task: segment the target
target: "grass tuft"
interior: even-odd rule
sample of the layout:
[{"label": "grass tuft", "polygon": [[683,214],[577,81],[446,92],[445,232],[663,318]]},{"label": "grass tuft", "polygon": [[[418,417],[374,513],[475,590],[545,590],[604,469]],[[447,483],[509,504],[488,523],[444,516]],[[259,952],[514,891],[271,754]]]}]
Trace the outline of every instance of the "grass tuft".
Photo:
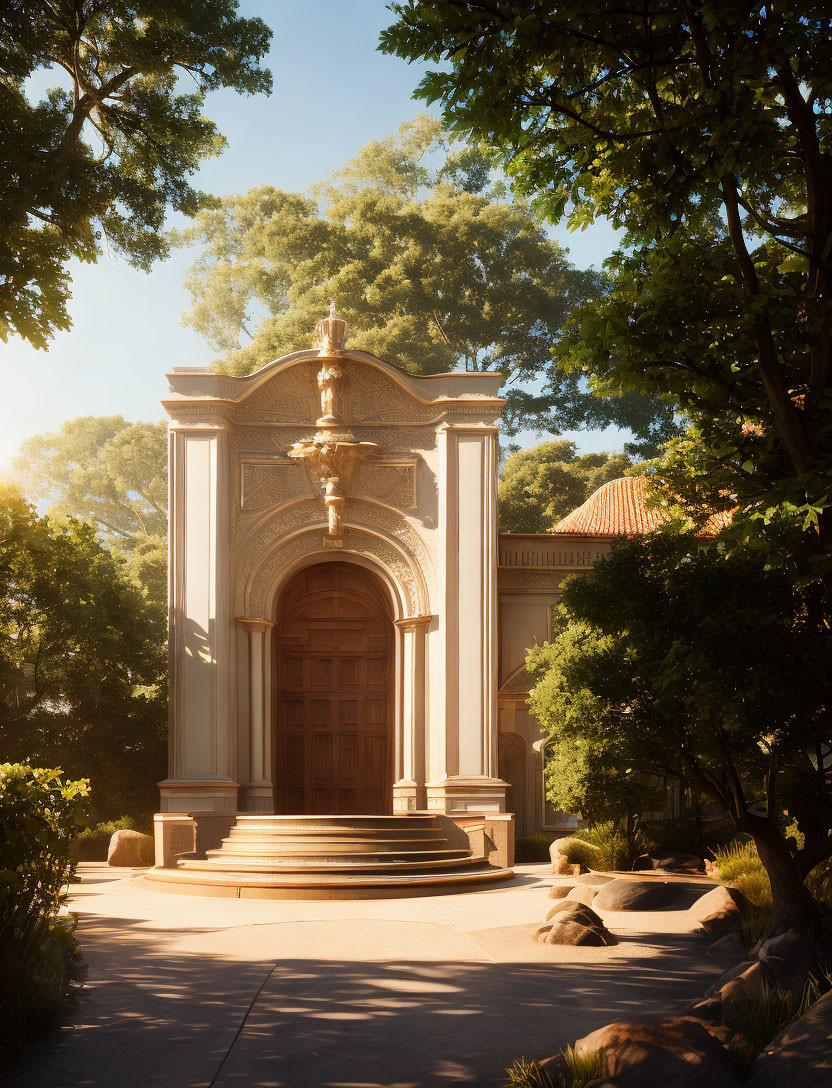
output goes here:
[{"label": "grass tuft", "polygon": [[522,1056],[514,1062],[506,1071],[508,1078],[502,1088],[556,1088],[547,1073],[541,1069],[536,1061],[527,1062]]}]

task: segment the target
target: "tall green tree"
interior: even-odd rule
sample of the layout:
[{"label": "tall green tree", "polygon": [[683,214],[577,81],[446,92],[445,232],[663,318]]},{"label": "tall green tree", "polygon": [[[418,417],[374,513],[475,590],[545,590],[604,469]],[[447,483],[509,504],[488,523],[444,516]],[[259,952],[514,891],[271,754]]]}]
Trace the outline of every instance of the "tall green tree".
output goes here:
[{"label": "tall green tree", "polygon": [[96,261],[103,244],[143,270],[169,252],[162,226],[167,208],[193,216],[207,201],[187,180],[205,157],[218,152],[224,143],[214,123],[202,114],[207,93],[225,87],[246,94],[270,91],[271,77],[260,65],[272,35],[261,19],[239,17],[237,0],[6,0],[0,11],[0,160],[3,164],[3,183],[0,187],[0,339],[14,333],[43,349],[57,330],[70,328],[68,260]]},{"label": "tall green tree", "polygon": [[94,812],[101,818],[152,811],[155,804],[155,783],[166,767],[166,665],[164,616],[127,577],[122,559],[97,541],[92,527],[71,519],[59,525],[37,513],[14,488],[0,487],[0,758],[9,762],[29,760],[35,765],[61,767],[66,773],[91,779]]},{"label": "tall green tree", "polygon": [[450,148],[436,120],[424,114],[401,127],[397,136],[371,143],[327,183],[315,187],[310,197],[264,186],[222,201],[217,209],[205,211],[180,237],[183,244],[203,247],[186,282],[195,304],[184,320],[207,338],[219,355],[216,366],[226,372],[248,374],[277,356],[309,345],[311,331],[332,297],[352,326],[351,346],[390,359],[416,375],[456,369],[500,372],[506,384],[508,432],[527,425],[550,431],[616,422],[634,428],[641,437],[671,422],[672,414],[654,399],[641,397],[600,399],[587,392],[580,373],[568,374],[553,361],[552,352],[572,307],[599,296],[606,288],[605,276],[576,269],[540,226],[525,201],[514,200],[477,147]]},{"label": "tall green tree", "polygon": [[[693,535],[668,533],[621,543],[589,572],[566,581],[551,642],[530,650],[526,666],[539,678],[530,696],[530,708],[554,742],[554,757],[547,774],[548,797],[556,807],[608,804],[639,778],[674,782],[708,796],[725,810],[738,831],[752,836],[772,883],[775,928],[806,925],[816,919],[819,910],[802,882],[809,872],[832,854],[832,688],[829,604],[818,588],[800,595],[785,572],[765,569],[760,557],[743,549],[698,551]],[[784,828],[794,818],[805,835],[804,847],[793,853]]]},{"label": "tall green tree", "polygon": [[63,423],[58,431],[38,434],[25,440],[11,466],[12,474],[28,497],[34,502],[50,502],[50,512],[80,519],[93,525],[104,541],[124,551],[129,551],[150,537],[164,537],[167,529],[167,428],[164,422],[131,424],[121,416],[76,417]]},{"label": "tall green tree", "polygon": [[615,286],[599,303],[581,307],[558,349],[562,364],[580,369],[598,393],[633,390],[658,394],[685,413],[694,427],[674,453],[675,475],[699,480],[738,506],[734,530],[806,576],[832,577],[832,340],[832,13],[825,2],[746,3],[739,0],[622,3],[611,6],[598,0],[544,0],[533,5],[517,0],[403,0],[392,5],[397,20],[382,36],[382,49],[413,60],[441,62],[419,85],[419,96],[442,104],[446,123],[456,132],[488,145],[518,191],[532,198],[540,213],[580,228],[603,215],[625,232],[621,249],[608,266]]},{"label": "tall green tree", "polygon": [[506,459],[501,471],[498,489],[500,527],[503,532],[549,532],[559,520],[584,502],[589,495],[604,483],[623,475],[632,463],[627,454],[595,453],[578,455],[575,443],[565,440],[542,443],[529,449],[515,449]]}]

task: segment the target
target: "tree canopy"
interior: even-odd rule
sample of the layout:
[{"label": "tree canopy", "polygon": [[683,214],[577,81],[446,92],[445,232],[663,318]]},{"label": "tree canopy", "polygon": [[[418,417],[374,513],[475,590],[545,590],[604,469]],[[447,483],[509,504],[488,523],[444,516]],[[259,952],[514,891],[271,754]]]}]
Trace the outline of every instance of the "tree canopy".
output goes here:
[{"label": "tree canopy", "polygon": [[164,772],[166,756],[165,614],[148,602],[126,574],[122,560],[97,542],[92,527],[73,520],[58,525],[36,513],[15,489],[3,486],[0,490],[0,747],[6,759],[62,768],[67,774],[91,778],[94,810],[101,817],[153,811],[156,782]]},{"label": "tree canopy", "polygon": [[14,333],[43,349],[57,330],[70,328],[68,260],[94,261],[100,256],[102,237],[110,251],[124,255],[131,264],[146,270],[170,248],[162,228],[167,208],[193,216],[207,201],[187,180],[205,157],[220,151],[224,142],[214,123],[202,113],[207,93],[225,87],[246,94],[270,91],[271,74],[260,67],[272,34],[261,19],[239,17],[237,0],[84,0],[7,0],[0,15],[0,100],[4,122],[0,129],[0,157],[5,167],[0,203],[0,339]]},{"label": "tree canopy", "polygon": [[575,443],[565,440],[543,442],[529,449],[514,449],[505,460],[499,479],[498,492],[501,531],[524,533],[549,532],[560,519],[582,504],[589,495],[604,483],[623,475],[632,464],[627,454],[595,453],[578,455]]},{"label": "tree canopy", "polygon": [[167,529],[167,428],[164,422],[131,424],[121,416],[75,417],[63,423],[58,432],[38,434],[25,440],[12,464],[12,474],[28,497],[35,502],[49,502],[51,512],[84,520],[93,525],[105,541],[127,551],[150,536],[165,536]]},{"label": "tree canopy", "polygon": [[[539,678],[530,696],[530,708],[552,740],[547,779],[548,796],[556,807],[596,810],[622,800],[633,803],[633,780],[673,781],[707,796],[726,811],[738,831],[752,835],[772,882],[775,924],[806,924],[815,910],[802,878],[832,853],[832,733],[829,610],[822,592],[799,594],[785,572],[764,569],[760,557],[742,549],[697,551],[693,535],[668,533],[620,543],[590,571],[566,581],[551,642],[530,650],[526,666]],[[803,848],[792,855],[783,828],[794,817],[806,839]]]},{"label": "tree canopy", "polygon": [[194,225],[180,235],[181,243],[203,247],[186,282],[195,303],[184,320],[209,340],[219,356],[215,366],[228,373],[249,373],[277,356],[309,345],[311,331],[333,297],[352,328],[350,346],[390,359],[413,374],[428,374],[457,369],[500,371],[506,384],[508,432],[525,425],[559,434],[562,429],[616,423],[633,428],[641,439],[672,432],[672,413],[650,397],[599,399],[588,393],[579,371],[569,374],[551,358],[568,313],[579,303],[598,299],[607,287],[605,276],[573,267],[563,249],[546,234],[524,200],[515,199],[476,145],[453,149],[435,119],[423,114],[400,128],[397,136],[369,144],[334,177],[305,196],[264,186],[222,200],[218,208],[201,212]]},{"label": "tree canopy", "polygon": [[625,231],[621,248],[608,265],[615,285],[601,300],[579,308],[557,350],[562,366],[580,368],[598,393],[639,390],[659,395],[686,414],[693,428],[675,447],[669,477],[689,489],[698,485],[737,506],[734,531],[807,577],[832,574],[832,375],[832,80],[832,15],[827,4],[786,2],[777,5],[701,0],[683,4],[545,0],[534,5],[515,0],[458,0],[444,3],[404,0],[391,5],[397,21],[381,35],[384,51],[440,65],[425,76],[417,94],[442,104],[446,125],[464,137],[486,144],[520,193],[530,197],[540,213],[579,228],[603,216]]}]

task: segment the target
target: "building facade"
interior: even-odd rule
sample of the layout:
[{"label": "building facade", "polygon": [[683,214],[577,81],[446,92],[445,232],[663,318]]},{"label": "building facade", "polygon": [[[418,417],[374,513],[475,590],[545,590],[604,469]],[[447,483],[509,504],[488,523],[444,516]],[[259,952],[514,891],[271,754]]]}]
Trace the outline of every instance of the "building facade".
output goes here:
[{"label": "building facade", "polygon": [[571,530],[530,536],[499,533],[497,520],[498,374],[456,373],[417,378],[371,355],[346,349],[346,325],[333,310],[316,328],[313,348],[274,361],[251,376],[233,377],[182,367],[169,374],[170,458],[170,739],[168,778],[160,784],[162,812],[262,812],[332,814],[433,811],[461,817],[477,813],[515,813],[518,833],[569,827],[569,819],[546,805],[542,790],[543,743],[525,704],[531,680],[523,667],[528,646],[547,637],[562,578],[592,565],[609,547],[613,534]]}]

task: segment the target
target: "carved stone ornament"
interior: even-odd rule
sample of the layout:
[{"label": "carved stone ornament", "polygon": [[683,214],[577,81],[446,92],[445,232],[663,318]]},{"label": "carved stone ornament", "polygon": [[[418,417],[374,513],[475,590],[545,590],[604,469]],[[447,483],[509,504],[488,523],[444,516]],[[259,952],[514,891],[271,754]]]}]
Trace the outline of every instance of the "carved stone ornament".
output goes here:
[{"label": "carved stone ornament", "polygon": [[338,355],[342,353],[348,336],[348,326],[345,320],[338,317],[335,301],[330,301],[329,318],[321,319],[317,324],[313,334],[313,346],[318,349],[320,356]]},{"label": "carved stone ornament", "polygon": [[292,460],[268,462],[241,461],[241,488],[240,505],[243,510],[252,511],[279,504],[300,496],[306,487],[302,468]]},{"label": "carved stone ornament", "polygon": [[526,670],[525,664],[513,672],[500,687],[499,694],[521,694],[530,692],[532,688],[537,682],[536,678]]},{"label": "carved stone ornament", "polygon": [[564,575],[558,572],[548,572],[544,570],[512,570],[500,569],[498,573],[498,588],[523,588],[547,590],[556,590],[560,588]]},{"label": "carved stone ornament", "polygon": [[[294,551],[298,530],[306,541],[305,550],[322,549],[321,527],[324,514],[319,503],[301,500],[281,510],[276,510],[247,535],[241,544],[234,561],[236,572],[236,607],[239,615],[251,611],[246,602],[246,595],[257,598],[259,608],[269,581],[268,573],[283,555],[294,557],[302,553]],[[410,570],[408,578],[416,584],[420,612],[430,612],[428,580],[432,578],[432,566],[426,549],[418,535],[400,514],[371,502],[355,499],[349,507],[351,527],[345,530],[340,540],[349,535],[350,544],[347,550],[357,550],[356,540],[365,542],[371,553],[382,559],[380,549],[384,550],[384,561],[390,561],[396,571]],[[381,546],[385,543],[379,534],[389,537],[388,551]],[[363,526],[376,531],[359,532]],[[265,557],[265,567],[259,565]]]},{"label": "carved stone ornament", "polygon": [[355,494],[373,497],[392,505],[407,509],[415,509],[417,505],[416,494],[416,475],[417,463],[415,459],[399,461],[385,458],[376,459],[360,464],[354,488]]}]

